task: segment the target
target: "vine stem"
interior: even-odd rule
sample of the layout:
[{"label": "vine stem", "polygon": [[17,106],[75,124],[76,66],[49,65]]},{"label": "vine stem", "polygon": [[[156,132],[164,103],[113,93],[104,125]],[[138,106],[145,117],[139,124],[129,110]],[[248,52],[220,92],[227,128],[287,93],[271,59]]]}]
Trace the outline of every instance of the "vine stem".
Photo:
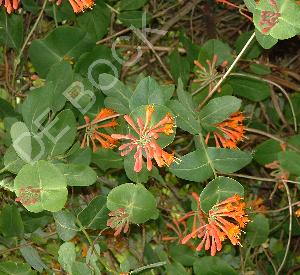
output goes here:
[{"label": "vine stem", "polygon": [[19,61],[30,39],[38,25],[41,19],[47,3],[47,0],[44,0],[43,5],[39,14],[32,28],[26,38],[18,55],[16,61],[17,59],[17,64],[14,65],[13,75],[12,80],[13,87],[14,85],[14,84],[16,76],[16,72],[17,66],[19,63]]},{"label": "vine stem", "polygon": [[76,221],[79,226],[81,232],[84,234],[92,249],[92,251],[94,251],[99,261],[108,271],[116,274],[107,264],[103,262],[100,255],[94,245],[94,243],[87,232],[82,224],[78,218],[77,217]]},{"label": "vine stem", "polygon": [[147,265],[148,266],[144,266],[136,269],[128,273],[131,274],[135,274],[145,270],[148,269],[156,268],[167,264],[164,260],[163,262],[159,262]]},{"label": "vine stem", "polygon": [[280,272],[284,266],[286,261],[290,246],[292,234],[292,222],[293,214],[291,198],[289,188],[286,182],[287,181],[282,181],[284,186],[286,190],[288,200],[289,208],[289,230],[288,243],[287,243],[285,252],[284,257],[278,269],[277,270],[276,275],[279,275],[280,273]]},{"label": "vine stem", "polygon": [[280,143],[285,144],[290,148],[299,153],[300,153],[300,150],[296,147],[294,146],[282,139],[269,133],[265,132],[264,131],[252,128],[246,128],[244,129],[248,132],[257,134],[265,136],[270,138],[274,140],[279,142]]},{"label": "vine stem", "polygon": [[248,40],[246,44],[244,46],[227,71],[221,78],[211,91],[210,91],[206,97],[199,105],[196,110],[199,111],[206,103],[218,89],[226,78],[227,78],[237,63],[243,55],[248,48],[250,44],[251,44],[255,37],[255,31]]}]

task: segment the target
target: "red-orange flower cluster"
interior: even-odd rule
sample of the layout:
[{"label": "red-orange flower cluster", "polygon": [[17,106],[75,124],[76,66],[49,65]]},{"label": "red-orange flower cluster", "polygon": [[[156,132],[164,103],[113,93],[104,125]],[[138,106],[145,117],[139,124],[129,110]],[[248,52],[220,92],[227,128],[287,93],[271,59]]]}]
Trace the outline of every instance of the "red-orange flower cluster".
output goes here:
[{"label": "red-orange flower cluster", "polygon": [[[81,12],[88,8],[92,8],[92,7],[94,4],[94,0],[69,0],[69,4],[70,3],[72,7],[74,12],[77,13]],[[60,5],[62,1],[62,0],[57,0],[57,5]]]},{"label": "red-orange flower cluster", "polygon": [[[111,149],[115,147],[117,143],[117,141],[109,135],[98,131],[98,129],[111,128],[117,126],[118,124],[115,118],[118,114],[112,110],[104,107],[92,121],[90,121],[89,117],[85,116],[84,118],[87,125],[83,140],[81,144],[82,148],[90,145],[90,141],[92,143],[92,147],[94,152],[97,150],[97,146],[95,141],[98,141],[102,147],[107,149]],[[100,124],[102,122],[106,121],[109,120],[111,121]]]},{"label": "red-orange flower cluster", "polygon": [[[90,8],[94,5],[94,0],[68,0],[72,7],[74,12],[76,13],[83,12],[85,9]],[[20,0],[5,0],[0,0],[0,7],[3,3],[3,1],[4,1],[4,6],[6,9],[7,13],[11,14],[10,13],[19,8]],[[63,0],[57,0],[55,4],[60,5],[62,1]]]},{"label": "red-orange flower cluster", "polygon": [[114,234],[114,236],[115,236],[119,235],[122,231],[125,233],[127,233],[129,229],[129,216],[125,209],[124,208],[120,208],[116,210],[109,213],[110,219],[108,219],[107,224],[107,226],[111,227],[111,228],[116,230]]},{"label": "red-orange flower cluster", "polygon": [[[233,245],[240,245],[240,238],[242,230],[249,221],[248,217],[245,212],[245,204],[240,196],[236,195],[225,200],[213,206],[207,215],[200,209],[200,198],[196,193],[192,193],[193,197],[197,203],[197,210],[189,212],[177,221],[176,220],[177,226],[177,230],[169,226],[169,228],[173,229],[177,234],[181,243],[186,244],[192,239],[197,239],[201,240],[195,250],[200,251],[204,248],[206,250],[210,250],[212,256],[222,249],[222,242],[228,238]],[[186,220],[192,217],[193,219],[192,232],[183,237],[182,232],[179,232],[178,227],[180,230],[180,223],[186,228]],[[166,240],[172,240],[165,237],[163,238]]]},{"label": "red-orange flower cluster", "polygon": [[[214,54],[212,61],[210,60],[206,60],[207,65],[203,65],[197,60],[194,61],[194,63],[197,68],[195,72],[197,77],[193,82],[198,83],[205,83],[209,82],[209,90],[213,90],[211,89],[217,84],[216,80],[219,74],[217,63],[218,63],[218,55]],[[228,64],[228,61],[224,60],[220,66],[221,69],[225,69]],[[221,88],[219,88],[217,92],[221,92]]]},{"label": "red-orange flower cluster", "polygon": [[[218,148],[222,147],[226,148],[235,149],[237,148],[237,144],[238,142],[243,140],[244,138],[245,126],[244,128],[243,122],[245,118],[243,114],[241,112],[237,112],[230,115],[230,118],[222,122],[215,125],[215,126],[219,131],[217,131],[213,132],[214,137],[217,149]],[[209,132],[206,137],[205,141],[206,141],[207,144],[211,133]],[[220,130],[221,133],[219,133]]]},{"label": "red-orange flower cluster", "polygon": [[129,115],[125,115],[124,118],[134,131],[137,135],[137,137],[131,134],[124,135],[120,134],[113,134],[112,138],[119,140],[120,139],[129,140],[129,142],[124,144],[119,147],[122,156],[124,156],[131,152],[134,149],[136,149],[136,153],[134,155],[135,160],[134,171],[139,173],[142,169],[143,163],[143,149],[146,156],[147,164],[147,168],[150,172],[153,166],[152,161],[154,159],[159,167],[171,165],[175,159],[174,154],[167,153],[160,147],[156,141],[159,137],[160,133],[167,135],[174,133],[174,119],[168,112],[163,119],[153,126],[151,126],[152,116],[155,110],[153,106],[149,105],[146,109],[146,116],[145,123],[141,117],[137,119],[137,126]]},{"label": "red-orange flower cluster", "polygon": [[7,13],[9,13],[9,14],[15,10],[17,10],[19,6],[20,0],[5,0],[0,0],[0,7],[3,3],[3,1],[4,1],[4,6],[6,9]]}]

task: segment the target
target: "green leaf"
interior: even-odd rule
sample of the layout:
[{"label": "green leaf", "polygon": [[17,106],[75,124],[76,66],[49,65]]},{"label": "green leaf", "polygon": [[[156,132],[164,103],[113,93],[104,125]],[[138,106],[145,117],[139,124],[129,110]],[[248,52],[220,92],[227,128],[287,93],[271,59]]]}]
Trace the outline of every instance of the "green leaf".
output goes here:
[{"label": "green leaf", "polygon": [[149,77],[142,79],[138,84],[130,100],[130,109],[133,110],[138,107],[142,105],[152,105],[150,104],[164,105],[165,102],[163,94],[160,86],[153,78]]},{"label": "green leaf", "polygon": [[187,107],[185,106],[177,100],[171,100],[168,105],[168,106],[172,111],[174,114],[176,118],[176,126],[182,129],[183,130],[188,132],[192,134],[197,134],[202,131],[201,130],[200,124],[193,113],[189,111],[187,111]]},{"label": "green leaf", "polygon": [[258,75],[268,75],[272,73],[271,69],[268,67],[266,65],[253,63],[252,65],[251,63],[249,67],[251,71]]},{"label": "green leaf", "polygon": [[216,178],[208,183],[208,184],[203,190],[200,195],[201,207],[201,208],[204,212],[208,213],[209,211],[215,204],[235,195],[240,195],[242,198],[244,195],[244,189],[242,185],[238,182],[237,181],[227,177],[222,177],[222,176]]},{"label": "green leaf", "polygon": [[194,114],[195,114],[195,108],[192,95],[184,90],[184,86],[182,81],[180,80],[182,79],[178,79],[178,85],[177,90],[176,90],[179,101],[188,111],[189,113]]},{"label": "green leaf", "polygon": [[36,133],[40,127],[41,124],[46,120],[48,115],[51,110],[50,108],[52,99],[51,91],[53,87],[53,82],[47,85],[40,88],[35,89],[29,92],[29,93],[21,107],[21,110],[24,121],[31,132]]},{"label": "green leaf", "polygon": [[278,159],[278,153],[282,151],[281,147],[279,142],[270,139],[263,142],[256,147],[254,156],[255,162],[256,160],[259,164],[264,165],[272,162]]},{"label": "green leaf", "polygon": [[199,116],[201,123],[209,124],[213,124],[221,122],[228,118],[229,118],[230,114],[231,114],[239,110],[241,106],[241,100],[235,97],[231,96],[223,96],[210,100],[208,104],[204,106],[202,110],[199,112]]},{"label": "green leaf", "polygon": [[111,168],[123,168],[123,157],[121,157],[119,153],[113,152],[115,151],[105,149],[103,148],[99,148],[97,152],[93,153],[92,158],[92,162],[98,166],[98,167],[104,171],[105,171]]},{"label": "green leaf", "polygon": [[111,13],[109,8],[105,5],[104,1],[97,1],[96,4],[91,11],[84,13],[79,17],[78,16],[78,21],[80,28],[88,33],[89,33],[93,40],[94,41],[100,40],[101,39],[107,34],[108,28],[110,24]]},{"label": "green leaf", "polygon": [[19,51],[21,48],[23,41],[24,32],[23,19],[22,15],[18,15],[14,14],[10,15],[6,13],[4,9],[1,9],[0,14],[0,39],[1,45],[6,47],[13,48]]},{"label": "green leaf", "polygon": [[291,0],[277,0],[275,5],[267,1],[258,2],[256,5],[256,8],[253,15],[253,21],[256,27],[260,32],[264,32],[264,28],[268,26],[265,24],[260,24],[263,19],[262,12],[267,11],[277,13],[279,13],[279,17],[277,18],[276,22],[273,27],[269,29],[266,33],[277,39],[287,39],[292,37],[299,33],[300,29],[300,21],[299,17],[300,7],[295,1]]},{"label": "green leaf", "polygon": [[281,166],[284,170],[286,170],[291,173],[295,175],[300,176],[300,154],[292,151],[284,151],[286,152],[281,152],[278,154],[278,158]]},{"label": "green leaf", "polygon": [[0,215],[0,230],[4,236],[8,238],[11,237],[22,237],[24,233],[24,227],[22,219],[20,213],[18,209],[15,205],[7,205],[2,208]]},{"label": "green leaf", "polygon": [[172,75],[173,79],[175,83],[177,82],[179,78],[181,79],[184,85],[186,85],[187,84],[190,77],[190,65],[189,60],[185,57],[181,56],[177,50],[175,50],[170,54],[169,58],[169,62],[170,71]]},{"label": "green leaf", "polygon": [[253,13],[255,10],[256,3],[255,0],[244,0],[244,2],[246,6],[251,13]]},{"label": "green leaf", "polygon": [[120,3],[120,10],[136,10],[144,6],[149,0],[121,0]]},{"label": "green leaf", "polygon": [[27,163],[31,162],[33,158],[32,155],[32,139],[31,134],[28,129],[24,122],[17,122],[12,125],[10,132],[12,140],[12,145],[19,158],[23,161]]},{"label": "green leaf", "polygon": [[[68,161],[75,164],[90,165],[92,156],[92,152],[90,148],[88,147],[84,148],[80,148],[78,143],[75,144],[76,146],[77,144],[79,148],[71,153],[70,154],[67,158]],[[72,150],[71,148],[69,152]]]},{"label": "green leaf", "polygon": [[146,24],[150,23],[152,16],[150,13],[146,13],[143,11],[122,11],[122,12],[118,14],[118,18],[124,26],[130,27],[132,26],[136,28],[140,28],[145,27]]},{"label": "green leaf", "polygon": [[142,170],[139,172],[138,173],[134,171],[134,167],[135,163],[134,153],[129,153],[124,159],[124,167],[126,175],[132,182],[139,183],[145,183],[147,182],[150,175],[150,172],[147,170],[146,165],[144,161],[143,162]]},{"label": "green leaf", "polygon": [[[261,54],[263,50],[263,49],[260,45],[256,40],[252,40],[252,43],[251,43],[243,54],[243,59],[253,59],[258,58]],[[253,31],[249,32],[246,32],[240,35],[236,41],[235,44],[237,54],[239,54],[247,42],[250,38],[253,33]]]},{"label": "green leaf", "polygon": [[106,202],[106,197],[104,196],[98,196],[91,201],[86,208],[79,212],[78,217],[79,220],[82,226],[85,228],[97,230],[101,230],[105,228],[108,217],[109,210],[107,209]]},{"label": "green leaf", "polygon": [[232,77],[226,82],[232,86],[234,94],[241,97],[248,99],[255,102],[258,102],[270,97],[271,93],[270,86],[266,83],[262,81],[253,79],[249,79],[245,77]]},{"label": "green leaf", "polygon": [[219,257],[217,256],[211,257],[213,256],[204,256],[199,259],[194,263],[193,268],[196,275],[211,275],[215,274],[222,275],[237,275],[238,273],[225,261]]},{"label": "green leaf", "polygon": [[98,76],[100,77],[98,78],[100,87],[102,91],[107,97],[105,100],[105,104],[107,107],[111,107],[111,105],[106,103],[109,98],[114,99],[114,103],[119,102],[120,107],[113,110],[115,110],[121,114],[130,113],[129,106],[129,102],[131,97],[133,93],[130,88],[126,86],[114,76],[104,73]]},{"label": "green leaf", "polygon": [[156,202],[155,198],[144,186],[140,184],[127,183],[116,187],[108,194],[107,201],[107,205],[108,209],[112,211],[116,210],[120,208],[124,208],[129,215],[129,221],[136,224],[144,223],[150,219],[157,219],[158,211],[156,207]]},{"label": "green leaf", "polygon": [[12,145],[6,150],[4,157],[4,162],[5,168],[6,170],[15,174],[17,174],[26,163],[26,162],[21,159],[16,152]]},{"label": "green leaf", "polygon": [[32,165],[28,164],[23,167],[15,179],[14,185],[15,185],[16,194],[18,197],[22,196],[26,196],[26,201],[33,198],[34,202],[23,206],[27,209],[32,212],[40,212],[44,210],[47,210],[52,212],[56,212],[62,209],[67,199],[68,192],[66,187],[67,183],[65,178],[61,172],[52,164],[46,161],[41,160]]},{"label": "green leaf", "polygon": [[12,117],[16,116],[16,113],[13,108],[11,104],[5,100],[0,97],[0,119],[4,119],[6,117]]},{"label": "green leaf", "polygon": [[258,29],[255,29],[256,39],[261,46],[265,49],[269,49],[273,47],[278,41],[279,40],[275,38],[270,35],[266,35],[261,33]]},{"label": "green leaf", "polygon": [[211,148],[207,148],[207,151],[210,159],[212,160],[214,168],[219,172],[224,173],[233,173],[241,169],[250,163],[252,159],[252,155],[250,153],[238,150],[234,150],[222,148],[218,148],[212,147]]},{"label": "green leaf", "polygon": [[62,155],[65,151],[71,147],[74,142],[76,135],[77,130],[76,125],[76,120],[74,115],[71,110],[64,110],[58,114],[54,119],[45,126],[45,130],[43,130],[44,137],[43,140],[45,142],[45,146],[49,156],[53,156]]},{"label": "green leaf", "polygon": [[52,65],[59,62],[65,58],[72,59],[72,58],[77,59],[81,54],[90,49],[92,45],[92,41],[88,33],[78,28],[64,26],[55,28],[46,38],[38,40],[34,40],[31,45],[29,49],[29,55],[32,63],[34,67],[37,71],[41,77],[45,77],[50,69]]},{"label": "green leaf", "polygon": [[81,274],[88,275],[92,275],[94,274],[87,264],[82,262],[74,261],[76,262],[73,262],[71,269],[72,275],[83,275]]},{"label": "green leaf", "polygon": [[27,243],[23,240],[21,243],[20,251],[22,255],[26,261],[31,267],[40,272],[43,272],[44,269],[48,269],[47,267],[40,257],[39,253],[38,252],[34,247],[30,246],[23,246],[21,245]]},{"label": "green leaf", "polygon": [[1,275],[35,275],[36,273],[37,272],[33,271],[29,265],[25,263],[20,263],[9,261],[5,261],[7,262],[1,262],[0,265],[0,269]]},{"label": "green leaf", "polygon": [[270,229],[269,226],[269,222],[267,218],[263,215],[261,214],[257,214],[247,226],[246,235],[246,239],[247,241],[250,245],[252,247],[258,246],[266,242],[269,234]]},{"label": "green leaf", "polygon": [[76,164],[66,164],[60,163],[55,165],[61,172],[66,178],[68,187],[69,186],[89,186],[95,183],[97,179],[97,175],[95,171],[90,167],[86,165]]},{"label": "green leaf", "polygon": [[226,44],[219,40],[215,39],[211,39],[204,43],[200,49],[198,59],[203,66],[207,66],[206,60],[208,60],[212,61],[215,54],[216,55],[218,56],[217,66],[222,64],[225,61],[229,61],[227,62],[231,63],[233,59],[231,52],[231,48]]},{"label": "green leaf", "polygon": [[64,270],[68,272],[70,274],[72,274],[72,266],[76,259],[76,254],[75,247],[74,243],[68,242],[64,242],[60,247],[58,251],[58,261]]},{"label": "green leaf", "polygon": [[[47,75],[46,82],[48,83],[52,82],[52,84],[51,88],[48,92],[50,93],[49,97],[51,102],[49,105],[49,107],[53,112],[57,112],[63,108],[65,104],[67,99],[65,95],[64,94],[65,90],[72,84],[73,78],[73,73],[72,66],[67,61],[63,60],[59,62],[54,64],[50,69],[48,74]],[[63,78],[61,77],[63,74]]]},{"label": "green leaf", "polygon": [[[85,77],[87,76],[90,83],[93,86],[98,89],[105,90],[105,84],[102,84],[102,77],[101,79],[102,74],[110,74],[118,77],[121,65],[117,60],[114,54],[118,54],[116,52],[112,51],[112,49],[107,47],[103,45],[96,45],[87,52],[81,55],[78,61],[75,65],[75,72],[81,74],[81,76]],[[112,86],[116,83],[110,82],[106,85]]]},{"label": "green leaf", "polygon": [[63,210],[52,214],[53,215],[56,226],[56,230],[60,238],[64,241],[68,241],[75,237],[79,230],[75,223],[76,222],[76,218],[72,213],[67,210]]},{"label": "green leaf", "polygon": [[179,159],[182,160],[178,163],[173,163],[170,167],[170,171],[175,175],[180,178],[181,178],[192,181],[199,181],[201,182],[209,178],[213,175],[213,171],[211,166],[209,162],[208,163],[206,154],[204,150],[196,150],[196,151],[189,153]]},{"label": "green leaf", "polygon": [[185,245],[172,244],[169,251],[170,253],[170,255],[175,261],[180,263],[184,265],[185,266],[192,266],[193,264],[198,258],[190,248]]}]

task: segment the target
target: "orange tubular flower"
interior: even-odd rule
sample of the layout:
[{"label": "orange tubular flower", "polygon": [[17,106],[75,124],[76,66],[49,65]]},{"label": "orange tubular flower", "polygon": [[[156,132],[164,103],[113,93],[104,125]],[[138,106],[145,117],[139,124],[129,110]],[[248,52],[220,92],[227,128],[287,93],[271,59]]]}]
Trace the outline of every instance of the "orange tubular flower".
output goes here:
[{"label": "orange tubular flower", "polygon": [[[69,4],[70,3],[72,7],[74,12],[77,13],[82,12],[86,9],[88,8],[92,8],[94,4],[94,0],[69,0]],[[60,5],[62,1],[63,0],[58,0],[56,1],[57,5]]]},{"label": "orange tubular flower", "polygon": [[[222,132],[222,135],[216,131],[213,133],[217,149],[218,148],[222,147],[226,148],[235,149],[237,148],[237,144],[238,142],[243,140],[245,136],[244,137],[245,128],[243,124],[244,119],[245,119],[244,115],[240,112],[236,112],[236,113],[231,114],[229,119],[215,125],[217,129],[221,132]],[[206,141],[207,144],[211,133],[209,132],[206,137],[205,141]]]},{"label": "orange tubular flower", "polygon": [[5,0],[0,0],[0,7],[3,3],[3,1],[4,1],[4,7],[5,7],[8,14],[9,14],[15,10],[17,10],[19,6],[20,0]]},{"label": "orange tubular flower", "polygon": [[[118,115],[117,113],[110,109],[104,108],[105,109],[101,109],[101,110],[98,114],[92,121],[86,116],[84,118],[87,125],[85,134],[83,140],[81,144],[81,148],[85,147],[90,145],[90,141],[91,141],[93,150],[94,152],[97,150],[97,146],[95,141],[98,141],[102,147],[107,149],[111,149],[115,147],[117,143],[117,141],[109,135],[98,131],[98,129],[109,128],[110,128],[114,127],[118,125],[117,121],[115,119]],[[107,120],[110,120],[107,122],[103,122]],[[103,123],[99,125],[102,121]]]},{"label": "orange tubular flower", "polygon": [[197,238],[201,240],[199,244],[196,248],[197,251],[201,251],[204,247],[205,251],[210,249],[212,256],[215,256],[217,251],[222,250],[222,243],[227,237],[233,245],[240,245],[241,228],[242,230],[249,221],[248,217],[245,212],[245,203],[240,201],[242,200],[240,196],[236,195],[214,205],[207,215],[200,209],[200,197],[195,193],[192,194],[197,203],[197,210],[189,212],[178,221],[181,223],[188,218],[193,217],[193,221],[192,232],[185,236],[181,241],[182,244],[186,244],[191,239]]},{"label": "orange tubular flower", "polygon": [[122,157],[128,154],[134,149],[136,149],[136,152],[134,156],[135,160],[134,171],[139,173],[142,169],[143,163],[143,149],[145,153],[147,161],[147,168],[150,172],[153,166],[152,161],[154,159],[159,167],[168,166],[172,164],[175,159],[174,154],[167,153],[158,145],[156,141],[159,137],[159,133],[167,135],[174,133],[174,119],[168,112],[162,120],[155,125],[150,127],[153,111],[154,113],[154,106],[147,106],[146,113],[146,121],[144,122],[141,117],[137,119],[137,126],[129,115],[125,115],[124,118],[126,121],[136,133],[138,138],[131,134],[124,135],[118,134],[113,134],[112,138],[119,140],[120,139],[129,140],[129,142],[124,144],[119,147]]}]

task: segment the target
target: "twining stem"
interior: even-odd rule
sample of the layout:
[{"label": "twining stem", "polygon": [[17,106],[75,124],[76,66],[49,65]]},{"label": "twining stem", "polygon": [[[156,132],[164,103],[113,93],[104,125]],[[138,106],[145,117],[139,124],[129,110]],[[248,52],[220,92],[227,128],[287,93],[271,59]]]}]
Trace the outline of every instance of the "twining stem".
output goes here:
[{"label": "twining stem", "polygon": [[91,248],[92,248],[96,255],[100,263],[110,272],[117,274],[115,271],[111,270],[111,269],[102,259],[96,248],[94,247],[94,243],[87,232],[82,224],[79,219],[76,219],[76,221],[80,229],[80,230],[85,236],[88,241]]},{"label": "twining stem", "polygon": [[41,19],[47,3],[47,0],[44,0],[43,5],[39,14],[32,28],[26,38],[18,55],[16,59],[17,63],[14,66],[12,81],[12,86],[14,87],[15,80],[16,76],[16,72],[19,61],[30,39],[38,25]]},{"label": "twining stem", "polygon": [[244,129],[248,132],[257,134],[265,136],[270,138],[276,141],[277,141],[282,144],[285,144],[290,148],[295,151],[300,153],[300,149],[299,149],[286,141],[280,138],[269,133],[265,132],[264,131],[252,128],[246,128]]},{"label": "twining stem", "polygon": [[276,275],[279,275],[280,273],[280,272],[284,266],[286,261],[290,246],[292,234],[292,222],[293,214],[291,198],[289,188],[286,182],[287,181],[282,181],[286,190],[288,200],[289,208],[289,233],[288,242],[286,246],[285,254],[281,264],[277,270]]},{"label": "twining stem", "polygon": [[147,265],[148,266],[144,266],[136,269],[128,273],[131,274],[135,274],[143,271],[147,269],[150,269],[159,267],[167,264],[164,260],[163,262],[159,262]]},{"label": "twining stem", "polygon": [[246,44],[244,46],[227,71],[221,78],[211,91],[210,90],[208,94],[206,97],[199,105],[196,110],[199,111],[206,103],[218,89],[226,78],[227,78],[237,63],[243,55],[248,48],[250,44],[251,44],[255,37],[255,31],[248,40]]}]

